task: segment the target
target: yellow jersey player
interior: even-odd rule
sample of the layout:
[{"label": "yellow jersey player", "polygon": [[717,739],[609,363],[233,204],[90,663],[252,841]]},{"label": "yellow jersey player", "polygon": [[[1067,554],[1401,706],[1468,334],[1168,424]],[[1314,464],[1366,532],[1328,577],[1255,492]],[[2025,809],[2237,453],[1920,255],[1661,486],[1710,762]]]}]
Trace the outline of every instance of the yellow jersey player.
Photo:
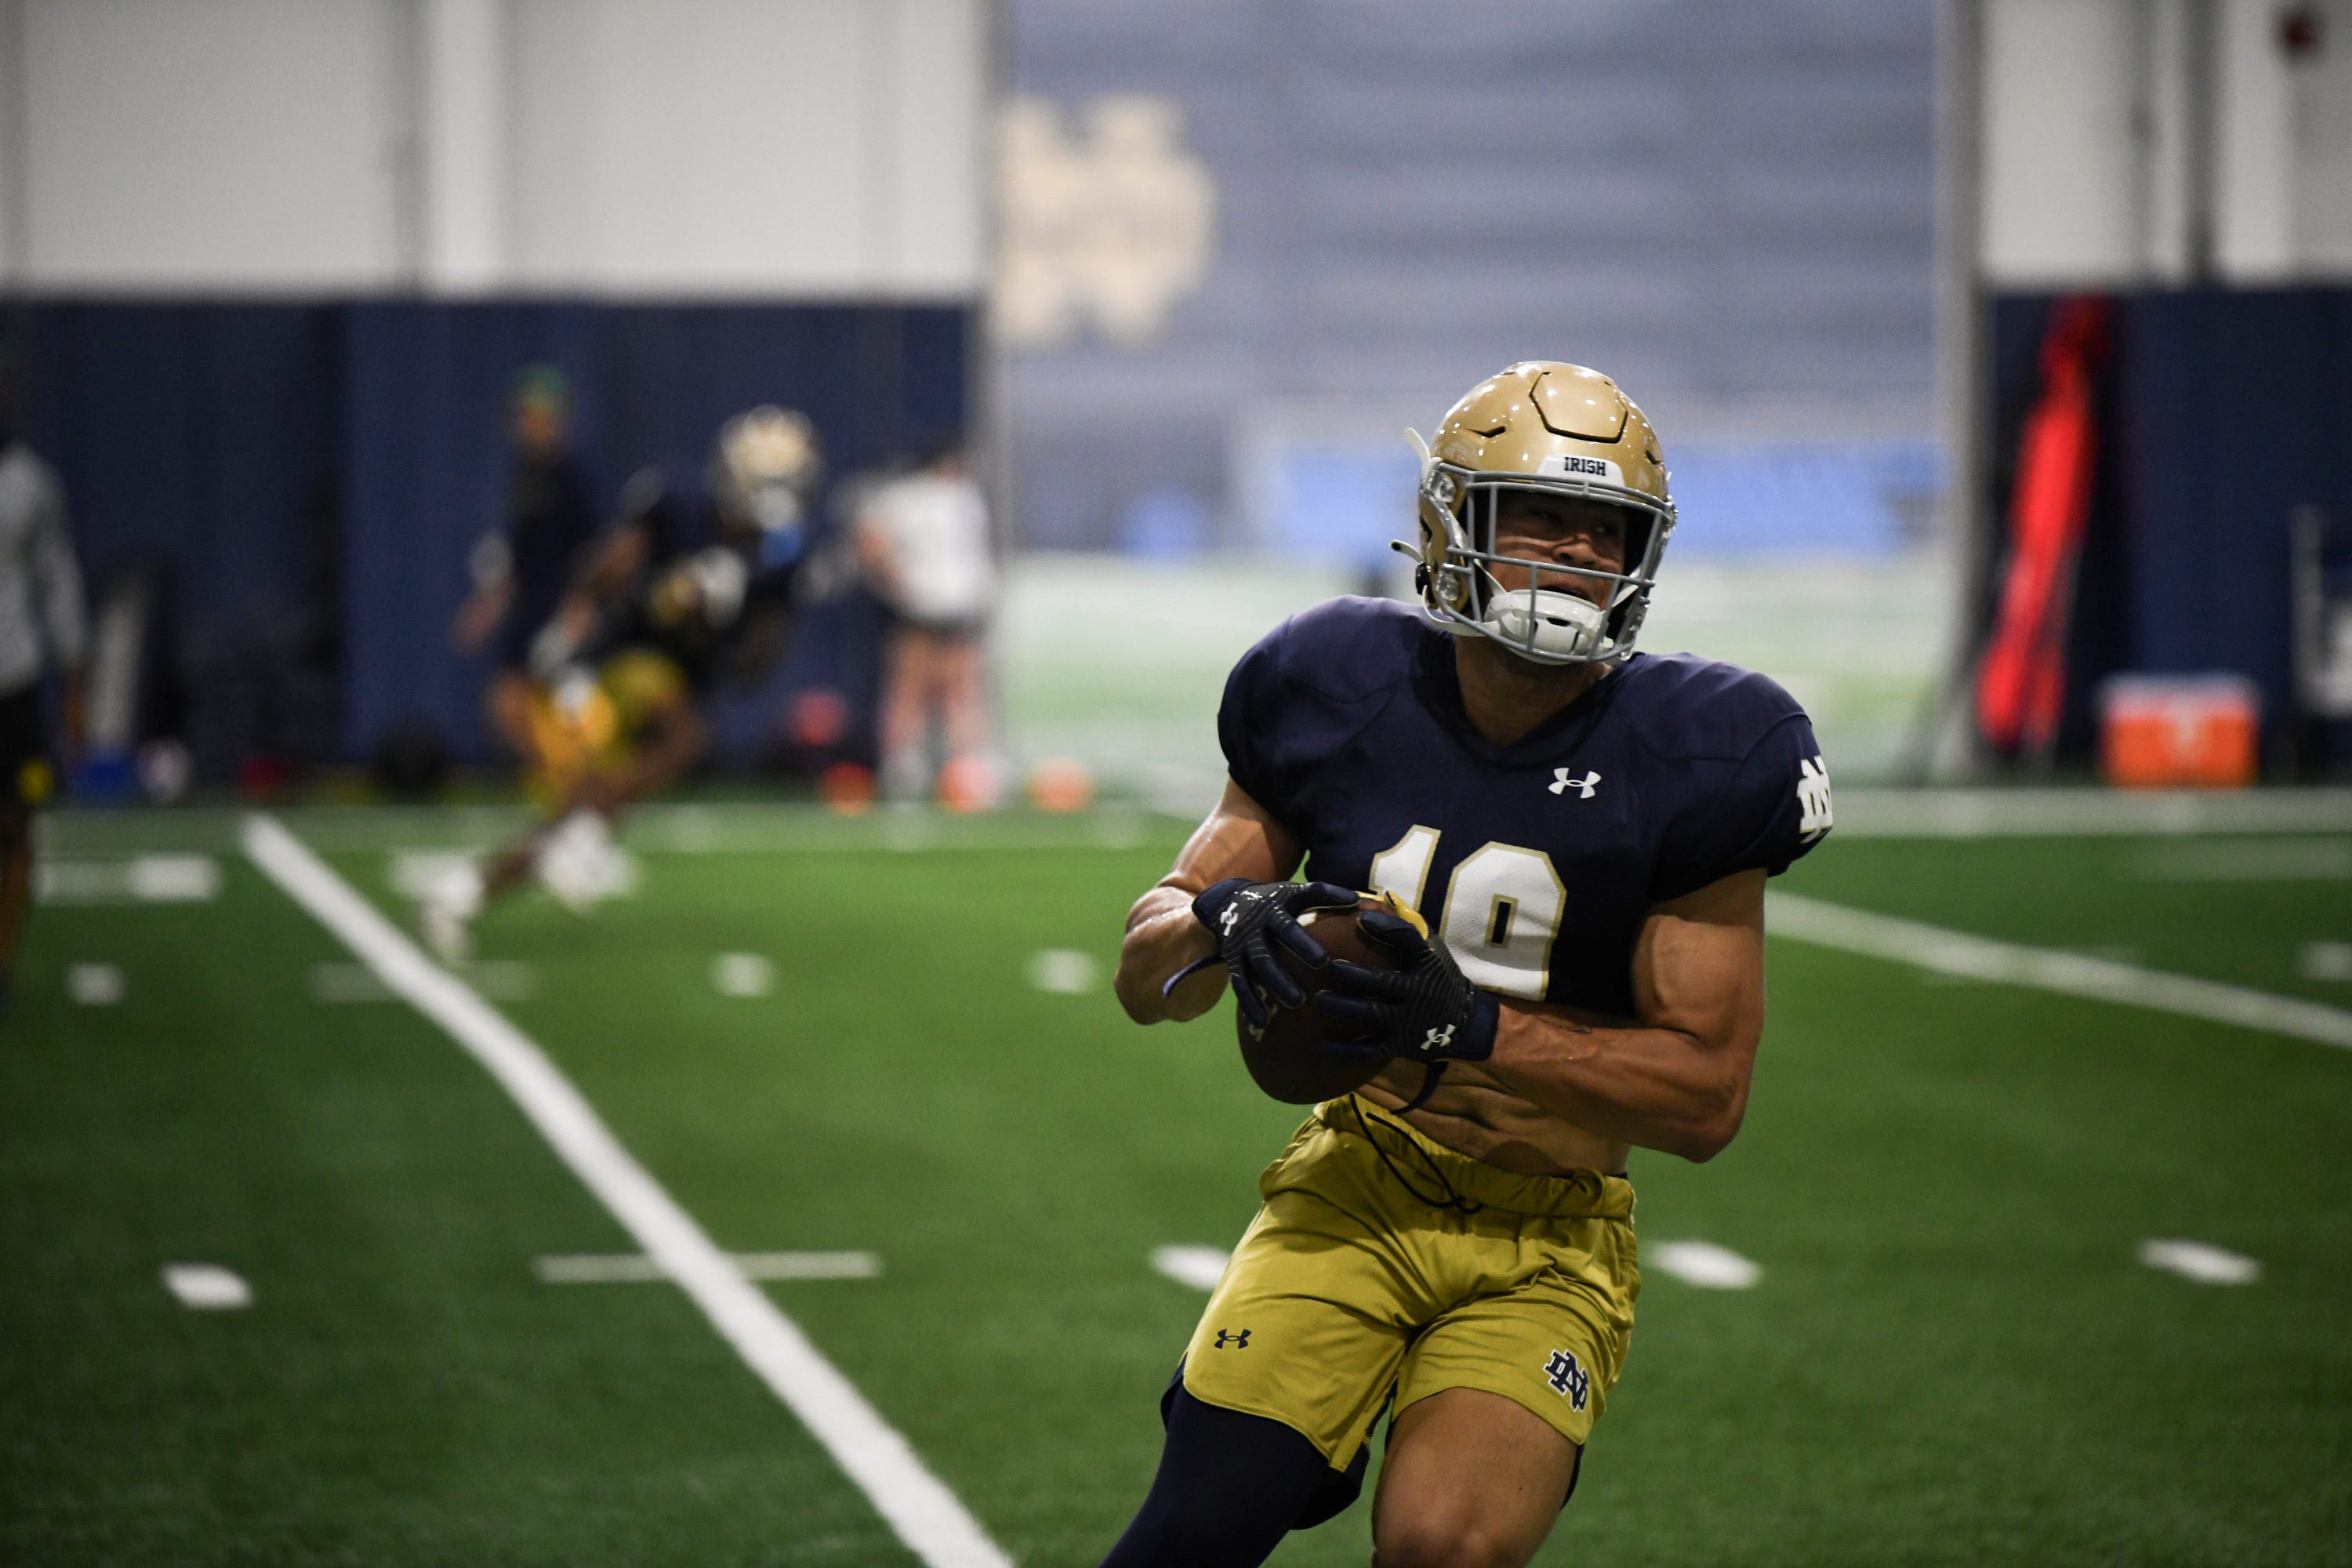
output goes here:
[{"label": "yellow jersey player", "polygon": [[[1298,615],[1251,649],[1230,676],[1218,724],[1231,774],[1221,802],[1129,916],[1117,992],[1139,1023],[1198,1016],[1229,980],[1249,1020],[1301,997],[1276,949],[1321,972],[1319,1051],[1385,1064],[1360,1091],[1321,1104],[1259,1183],[1264,1202],[1211,1299],[1164,1401],[1165,1448],[1148,1498],[1106,1563],[1115,1568],[1212,1568],[1261,1563],[1286,1531],[1327,1520],[1357,1496],[1377,1421],[1392,1411],[1370,1524],[1381,1566],[1524,1564],[1552,1528],[1627,1354],[1639,1282],[1629,1159],[1636,1147],[1705,1162],[1739,1128],[1764,1016],[1763,885],[1830,829],[1828,778],[1803,710],[1771,680],[1717,662],[1633,650],[1675,514],[1655,433],[1610,378],[1570,363],[1523,362],[1474,387],[1424,447],[1417,574],[1422,606],[1342,598]],[[1357,889],[1389,893],[1427,921],[1369,911],[1359,930],[1394,956],[1395,969],[1329,960],[1298,915],[1357,903]]]}]

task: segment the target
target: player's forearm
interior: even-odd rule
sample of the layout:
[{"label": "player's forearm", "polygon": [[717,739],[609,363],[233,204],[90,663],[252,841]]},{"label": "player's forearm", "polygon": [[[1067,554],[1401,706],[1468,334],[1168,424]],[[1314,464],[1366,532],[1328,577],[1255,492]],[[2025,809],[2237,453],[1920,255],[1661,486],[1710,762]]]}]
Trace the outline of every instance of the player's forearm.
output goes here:
[{"label": "player's forearm", "polygon": [[1748,1076],[1742,1065],[1752,1053],[1710,1044],[1687,1032],[1610,1020],[1565,1007],[1506,1005],[1493,1057],[1480,1068],[1532,1103],[1605,1137],[1703,1163],[1729,1144],[1744,1115]]},{"label": "player's forearm", "polygon": [[1191,1019],[1213,1006],[1225,981],[1225,970],[1217,965],[1192,977],[1171,995],[1161,994],[1169,977],[1215,951],[1211,934],[1192,914],[1192,893],[1164,881],[1139,899],[1130,912],[1115,983],[1115,992],[1129,1017],[1141,1024]]}]

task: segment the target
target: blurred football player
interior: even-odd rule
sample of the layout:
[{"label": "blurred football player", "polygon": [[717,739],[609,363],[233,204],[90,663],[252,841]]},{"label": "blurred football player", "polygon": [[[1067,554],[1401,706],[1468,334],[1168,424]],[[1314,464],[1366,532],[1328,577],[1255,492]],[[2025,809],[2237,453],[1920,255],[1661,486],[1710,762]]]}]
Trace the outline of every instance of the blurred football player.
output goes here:
[{"label": "blurred football player", "polygon": [[[1211,1299],[1163,1404],[1166,1446],[1151,1491],[1108,1563],[1201,1568],[1260,1563],[1286,1531],[1330,1518],[1357,1495],[1378,1417],[1393,1411],[1371,1521],[1379,1564],[1524,1564],[1573,1490],[1582,1452],[1626,1357],[1638,1285],[1628,1156],[1637,1147],[1706,1161],[1738,1130],[1763,1021],[1763,885],[1830,829],[1828,781],[1805,713],[1771,680],[1717,662],[1634,650],[1675,513],[1658,442],[1644,415],[1604,375],[1564,363],[1527,362],[1473,387],[1423,449],[1416,608],[1345,598],[1306,611],[1264,638],[1232,672],[1218,722],[1231,775],[1222,801],[1129,918],[1116,988],[1138,1022],[1198,1016],[1229,981],[1248,1021],[1302,995],[1277,952],[1325,972],[1307,1049],[1381,1069],[1359,1091],[1321,1104],[1259,1184],[1265,1202]],[[1425,912],[1426,925],[1374,910],[1359,926],[1396,968],[1330,961],[1297,916],[1356,904],[1358,889],[1381,890]]]},{"label": "blurred football player", "polygon": [[909,474],[877,487],[860,514],[856,542],[860,563],[876,595],[892,612],[880,721],[884,794],[895,799],[918,798],[930,787],[929,730],[936,720],[957,778],[981,781],[958,789],[979,796],[961,804],[993,804],[982,637],[997,589],[987,508],[958,444],[935,449]]},{"label": "blurred football player", "polygon": [[552,366],[535,363],[518,373],[509,390],[507,416],[512,461],[504,525],[476,544],[470,563],[475,586],[452,624],[452,643],[467,655],[494,645],[495,668],[485,692],[485,711],[495,732],[512,753],[528,763],[537,762],[538,731],[531,719],[530,645],[563,605],[598,525],[584,478],[570,448],[570,391],[563,375]]},{"label": "blurred football player", "polygon": [[58,779],[43,698],[44,677],[53,661],[59,678],[63,750],[68,762],[79,755],[83,726],[82,658],[86,639],[82,592],[61,488],[53,470],[0,419],[0,1016],[5,1016],[12,984],[16,955],[29,909],[33,869],[32,813],[55,795]]},{"label": "blurred football player", "polygon": [[478,866],[461,867],[428,893],[418,911],[423,934],[446,961],[462,961],[470,948],[470,925],[486,905],[536,879],[564,906],[581,913],[625,885],[626,862],[611,842],[611,823],[626,807],[667,789],[698,762],[709,742],[701,700],[726,669],[761,664],[779,645],[794,574],[807,550],[809,501],[823,470],[814,427],[799,413],[763,405],[730,419],[718,437],[706,479],[708,504],[698,509],[674,494],[652,468],[638,473],[625,489],[621,518],[595,545],[530,646],[522,710],[532,765],[526,782],[548,819]]}]

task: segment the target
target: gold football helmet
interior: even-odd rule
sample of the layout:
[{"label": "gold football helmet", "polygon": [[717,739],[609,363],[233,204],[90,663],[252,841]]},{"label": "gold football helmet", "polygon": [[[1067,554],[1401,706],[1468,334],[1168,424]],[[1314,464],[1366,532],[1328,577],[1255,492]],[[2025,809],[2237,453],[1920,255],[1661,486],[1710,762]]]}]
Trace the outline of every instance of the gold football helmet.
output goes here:
[{"label": "gold football helmet", "polygon": [[709,467],[708,484],[724,522],[733,528],[772,533],[799,526],[824,469],[823,447],[814,424],[800,411],[766,404],[730,417],[719,432]]},{"label": "gold football helmet", "polygon": [[[1640,409],[1605,374],[1560,362],[1524,361],[1476,385],[1448,411],[1431,441],[1407,432],[1422,458],[1418,549],[1398,541],[1395,547],[1419,563],[1414,578],[1428,614],[1455,635],[1490,637],[1524,658],[1545,664],[1614,663],[1631,654],[1675,515],[1656,434]],[[1495,527],[1500,497],[1512,489],[1537,489],[1604,502],[1629,512],[1622,573],[1521,560],[1495,553]],[[1605,606],[1541,581],[1570,574],[1609,583]]]}]

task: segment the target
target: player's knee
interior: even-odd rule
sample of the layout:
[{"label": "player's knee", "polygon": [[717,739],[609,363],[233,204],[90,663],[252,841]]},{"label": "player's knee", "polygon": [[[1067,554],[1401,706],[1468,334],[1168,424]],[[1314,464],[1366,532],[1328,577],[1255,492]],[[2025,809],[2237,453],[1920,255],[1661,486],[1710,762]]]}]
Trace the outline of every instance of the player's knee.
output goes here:
[{"label": "player's knee", "polygon": [[1373,1568],[1516,1568],[1526,1560],[1514,1543],[1491,1532],[1474,1515],[1438,1509],[1418,1513],[1410,1522],[1394,1522],[1378,1531]]}]

